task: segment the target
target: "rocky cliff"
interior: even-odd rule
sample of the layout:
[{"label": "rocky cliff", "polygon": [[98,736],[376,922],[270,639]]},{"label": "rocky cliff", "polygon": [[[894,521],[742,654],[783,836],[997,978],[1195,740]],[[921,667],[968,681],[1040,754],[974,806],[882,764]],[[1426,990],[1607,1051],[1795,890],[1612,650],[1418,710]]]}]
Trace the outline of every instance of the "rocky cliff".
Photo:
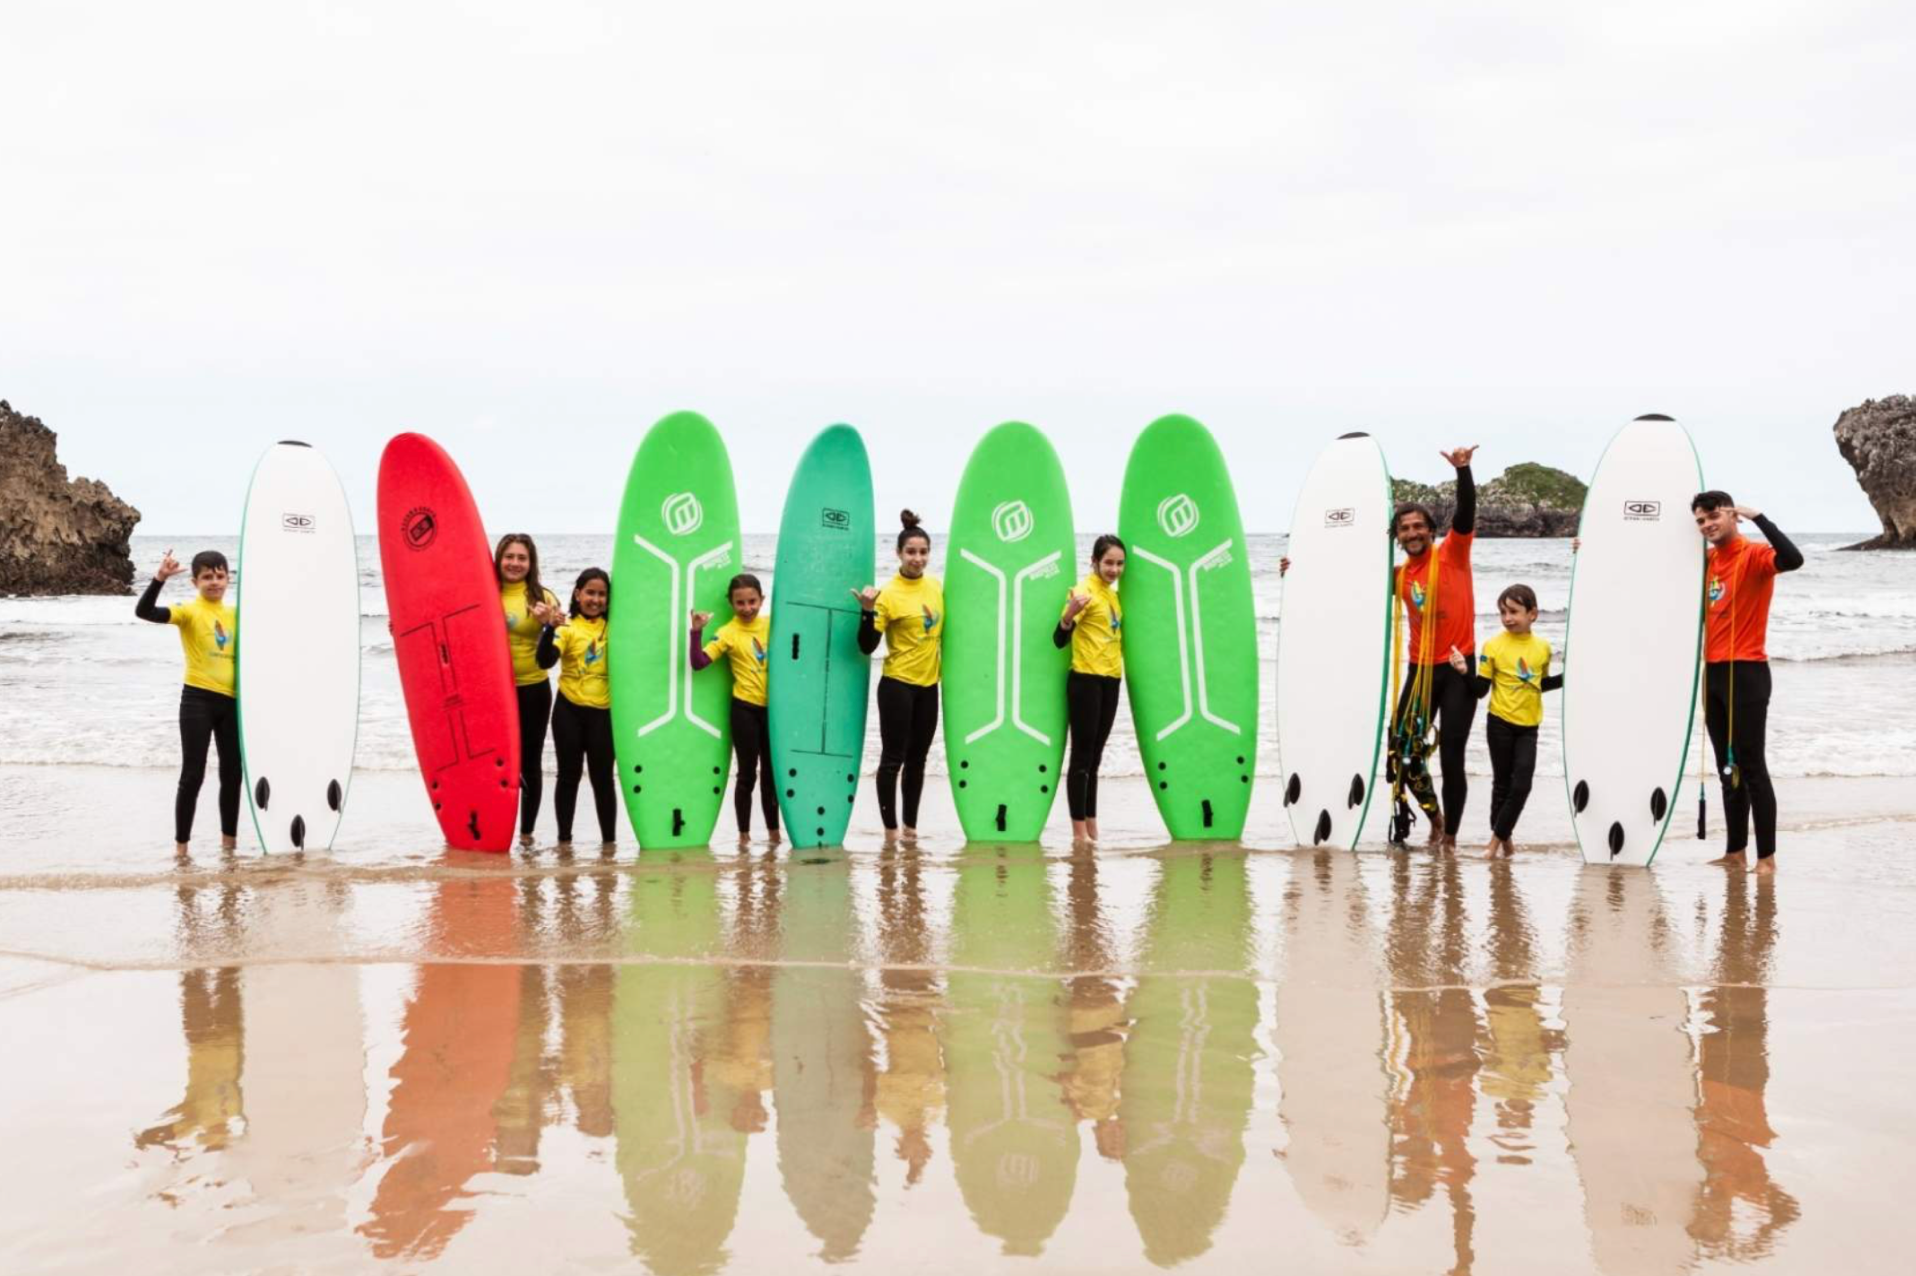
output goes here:
[{"label": "rocky cliff", "polygon": [[[1575,534],[1587,485],[1569,473],[1536,463],[1520,463],[1478,487],[1477,535],[1487,538],[1545,537],[1569,537]],[[1455,509],[1455,480],[1433,486],[1399,478],[1392,485],[1396,502],[1419,502],[1431,508],[1441,529],[1447,528]]]},{"label": "rocky cliff", "polygon": [[37,418],[16,413],[5,400],[0,400],[0,594],[126,594],[134,575],[128,540],[140,517],[139,511],[116,497],[104,484],[94,479],[68,479],[65,468],[56,460],[56,435]]},{"label": "rocky cliff", "polygon": [[1841,455],[1854,469],[1882,524],[1882,534],[1849,549],[1916,548],[1916,401],[1905,395],[1893,395],[1880,400],[1869,400],[1840,414],[1832,429]]}]

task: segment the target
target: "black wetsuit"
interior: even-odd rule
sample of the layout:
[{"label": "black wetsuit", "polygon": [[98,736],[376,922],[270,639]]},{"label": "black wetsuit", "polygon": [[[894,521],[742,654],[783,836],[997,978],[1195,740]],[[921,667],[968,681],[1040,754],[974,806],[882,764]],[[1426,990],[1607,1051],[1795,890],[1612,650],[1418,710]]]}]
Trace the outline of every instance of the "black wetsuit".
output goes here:
[{"label": "black wetsuit", "polygon": [[[903,825],[915,829],[924,782],[926,759],[936,732],[939,709],[938,686],[919,686],[881,675],[876,694],[881,740],[881,756],[875,779],[882,824],[888,831],[898,828],[897,790],[902,772],[903,804]],[[883,635],[874,625],[876,613],[867,609],[862,615],[857,642],[867,656],[875,652]]]},{"label": "black wetsuit", "polygon": [[[602,842],[609,843],[616,841],[616,793],[614,739],[609,709],[576,704],[561,692],[552,703],[551,730],[557,765],[555,804],[559,841],[571,842],[578,794],[581,778],[589,775]],[[550,669],[559,659],[555,627],[543,627],[534,656],[540,668]]]},{"label": "black wetsuit", "polygon": [[[1122,683],[1120,678],[1091,674],[1072,669],[1067,676],[1067,702],[1071,744],[1066,777],[1066,794],[1070,818],[1075,822],[1097,818],[1098,773],[1118,709]],[[1054,631],[1053,642],[1059,649],[1070,646],[1072,631],[1060,623]]]},{"label": "black wetsuit", "polygon": [[[1531,791],[1535,765],[1539,726],[1518,725],[1492,713],[1487,715],[1486,739],[1493,770],[1491,801],[1491,825],[1493,836],[1506,841],[1510,839]],[[1492,690],[1492,679],[1479,674],[1474,677],[1474,694],[1480,700]],[[1540,683],[1540,692],[1555,691],[1563,685],[1563,675],[1544,676]]]},{"label": "black wetsuit", "polygon": [[[203,786],[209,742],[217,747],[219,786],[218,803],[221,831],[226,838],[237,838],[242,782],[241,755],[238,734],[236,698],[190,685],[182,687],[179,711],[182,763],[175,799],[175,843],[188,843],[196,812],[198,794]],[[156,605],[163,581],[152,579],[136,604],[136,617],[161,625],[171,623],[171,608]]]}]

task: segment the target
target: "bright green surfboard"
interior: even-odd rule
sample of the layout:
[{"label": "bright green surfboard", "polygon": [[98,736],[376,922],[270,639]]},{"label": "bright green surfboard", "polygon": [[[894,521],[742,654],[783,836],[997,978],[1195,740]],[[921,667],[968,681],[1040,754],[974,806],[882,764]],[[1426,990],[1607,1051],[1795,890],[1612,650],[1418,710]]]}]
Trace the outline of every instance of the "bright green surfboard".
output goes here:
[{"label": "bright green surfboard", "polygon": [[843,424],[829,427],[813,439],[794,470],[781,521],[772,588],[772,643],[768,663],[768,713],[777,797],[793,848],[842,845],[856,793],[863,752],[871,661],[856,645],[861,610],[850,591],[871,582],[875,568],[873,497],[868,456],[858,431]]},{"label": "bright green surfboard", "polygon": [[976,841],[1034,841],[1040,836],[1060,785],[1067,716],[1065,685],[1071,655],[1051,639],[1072,582],[1076,556],[1068,489],[1057,455],[1043,433],[1029,425],[1010,421],[991,430],[975,448],[961,480],[948,541],[944,586],[947,618],[943,643],[944,733],[952,795],[967,838]]},{"label": "bright green surfboard", "polygon": [[729,671],[695,677],[689,663],[689,613],[693,608],[729,616],[725,586],[741,562],[736,494],[728,454],[719,432],[699,414],[682,411],[663,418],[648,432],[634,456],[621,507],[611,565],[612,588],[607,644],[617,771],[633,831],[644,849],[707,845],[720,810],[729,760]]},{"label": "bright green surfboard", "polygon": [[1254,780],[1259,706],[1257,637],[1249,560],[1233,486],[1220,450],[1208,430],[1190,417],[1171,415],[1152,423],[1135,442],[1127,465],[1120,506],[1120,533],[1129,553],[1124,582],[1126,683],[1139,746],[1161,815],[1173,839],[1235,839],[1241,836]]}]

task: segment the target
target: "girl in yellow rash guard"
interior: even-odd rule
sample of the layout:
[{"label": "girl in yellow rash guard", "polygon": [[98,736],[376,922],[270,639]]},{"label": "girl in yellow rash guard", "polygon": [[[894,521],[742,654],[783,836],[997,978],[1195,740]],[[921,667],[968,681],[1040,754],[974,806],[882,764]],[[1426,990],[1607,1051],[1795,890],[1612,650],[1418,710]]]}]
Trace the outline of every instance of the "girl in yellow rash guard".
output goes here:
[{"label": "girl in yellow rash guard", "polygon": [[186,856],[198,798],[203,783],[209,742],[217,744],[219,763],[219,808],[222,850],[235,850],[241,789],[241,764],[235,694],[236,609],[223,601],[229,578],[228,562],[218,551],[202,551],[191,559],[191,576],[198,596],[174,608],[156,605],[164,582],[185,570],[169,549],[136,606],[136,617],[177,628],[186,663],[179,715],[183,762],[175,799],[175,855]]},{"label": "girl in yellow rash guard", "polygon": [[730,721],[737,770],[733,796],[740,846],[749,845],[753,791],[757,785],[770,843],[780,842],[778,806],[771,759],[767,704],[770,613],[763,610],[763,587],[756,576],[742,572],[731,579],[727,590],[734,617],[720,626],[710,642],[703,640],[704,627],[712,620],[712,613],[695,611],[691,615],[690,663],[694,670],[703,670],[724,656],[728,662],[733,680]]},{"label": "girl in yellow rash guard", "polygon": [[533,830],[542,802],[543,753],[553,694],[546,670],[538,666],[537,649],[542,628],[561,623],[563,615],[558,598],[540,584],[536,546],[528,535],[513,532],[500,538],[495,549],[495,566],[517,693],[519,719],[521,788],[520,843],[528,847],[533,844]]},{"label": "girl in yellow rash guard", "polygon": [[1122,678],[1122,610],[1117,591],[1126,560],[1125,546],[1117,536],[1108,534],[1097,537],[1091,553],[1092,570],[1071,593],[1053,638],[1059,648],[1069,645],[1073,654],[1066,688],[1072,749],[1067,768],[1066,791],[1075,844],[1086,845],[1097,840],[1097,779],[1103,751],[1115,720]]},{"label": "girl in yellow rash guard", "polygon": [[578,791],[582,775],[589,774],[603,849],[615,847],[615,783],[606,640],[610,578],[604,570],[593,566],[579,574],[572,594],[569,618],[560,627],[547,623],[541,630],[535,655],[540,669],[560,666],[558,696],[550,719],[558,770],[555,798],[559,846],[570,846]]},{"label": "girl in yellow rash guard", "polygon": [[925,573],[932,545],[917,516],[908,509],[901,512],[901,530],[897,538],[898,574],[881,589],[871,586],[850,591],[859,599],[864,620],[859,629],[859,647],[867,654],[874,653],[882,636],[888,648],[876,694],[882,747],[876,785],[886,844],[893,844],[900,834],[895,799],[898,776],[903,772],[903,837],[914,843],[926,758],[936,732],[944,607],[941,582]]}]

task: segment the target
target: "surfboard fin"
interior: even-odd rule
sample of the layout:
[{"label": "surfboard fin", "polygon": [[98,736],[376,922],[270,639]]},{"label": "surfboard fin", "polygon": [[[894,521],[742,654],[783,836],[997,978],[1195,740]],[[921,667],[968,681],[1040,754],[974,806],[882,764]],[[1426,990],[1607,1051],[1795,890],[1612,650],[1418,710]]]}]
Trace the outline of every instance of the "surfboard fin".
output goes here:
[{"label": "surfboard fin", "polygon": [[260,810],[268,809],[270,794],[270,785],[266,777],[262,776],[256,783],[254,795],[256,804]]}]

